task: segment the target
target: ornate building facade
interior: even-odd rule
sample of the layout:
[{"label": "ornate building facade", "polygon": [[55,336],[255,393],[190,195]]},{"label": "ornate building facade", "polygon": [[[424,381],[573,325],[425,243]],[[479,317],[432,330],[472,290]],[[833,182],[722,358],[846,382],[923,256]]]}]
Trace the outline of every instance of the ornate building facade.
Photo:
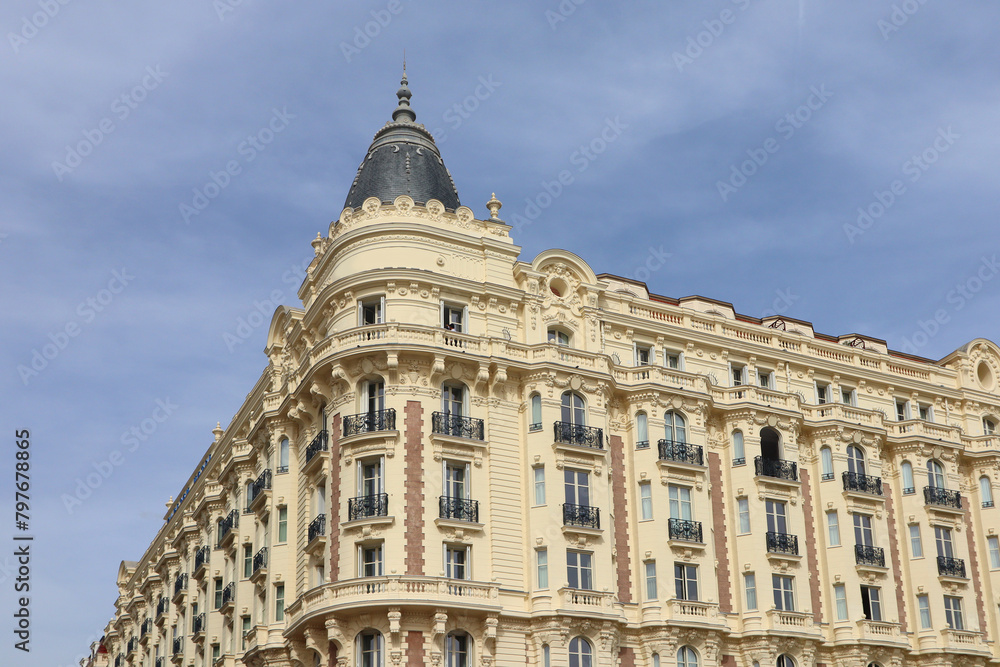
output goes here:
[{"label": "ornate building facade", "polygon": [[220,428],[141,559],[121,564],[115,613],[88,663],[95,667],[392,667],[400,665],[586,667],[889,667],[996,664],[1000,587],[1000,513],[991,495],[1000,475],[1000,348],[978,339],[937,362],[897,353],[867,335],[828,336],[795,319],[746,317],[715,299],[658,297],[640,283],[595,272],[573,253],[554,249],[523,262],[494,196],[483,220],[463,205],[430,133],[416,122],[405,77],[391,121],[376,133],[338,220],[312,242],[316,255],[298,292],[302,305],[275,311],[267,340],[268,366],[227,428]]}]

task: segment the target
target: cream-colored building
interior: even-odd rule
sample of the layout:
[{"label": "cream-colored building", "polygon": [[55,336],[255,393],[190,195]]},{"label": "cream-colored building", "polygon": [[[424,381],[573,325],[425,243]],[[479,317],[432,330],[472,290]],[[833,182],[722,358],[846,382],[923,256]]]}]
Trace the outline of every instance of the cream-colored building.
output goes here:
[{"label": "cream-colored building", "polygon": [[795,319],[739,316],[728,303],[697,297],[674,299],[651,295],[643,284],[595,272],[577,255],[554,249],[523,262],[493,197],[482,220],[462,204],[430,134],[415,119],[404,78],[393,120],[377,132],[338,220],[312,242],[316,255],[298,292],[302,306],[278,308],[267,338],[268,365],[229,425],[219,429],[142,558],[121,565],[115,614],[89,662],[98,667],[350,666],[755,667],[996,665],[1000,592],[1000,512],[991,497],[1000,475],[1000,348],[979,339],[936,362],[888,351],[883,341],[862,335],[828,336]]}]

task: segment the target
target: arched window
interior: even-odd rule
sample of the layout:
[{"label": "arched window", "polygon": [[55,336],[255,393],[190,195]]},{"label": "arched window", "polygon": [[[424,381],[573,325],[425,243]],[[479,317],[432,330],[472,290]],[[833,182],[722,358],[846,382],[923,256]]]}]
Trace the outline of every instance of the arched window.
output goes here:
[{"label": "arched window", "polygon": [[688,646],[681,646],[677,652],[677,659],[676,663],[677,667],[698,667],[698,660],[697,655],[692,647]]},{"label": "arched window", "polygon": [[664,414],[665,426],[665,434],[667,442],[686,443],[686,421],[681,413],[670,411]]},{"label": "arched window", "polygon": [[277,472],[282,473],[288,472],[289,462],[289,455],[290,447],[288,438],[284,438],[280,441],[279,450],[279,459]]},{"label": "arched window", "polygon": [[543,667],[551,667],[551,652],[550,647],[547,643],[542,646],[543,662]]},{"label": "arched window", "polygon": [[640,412],[636,414],[636,449],[644,449],[649,447],[648,424],[647,414],[644,412]]},{"label": "arched window", "polygon": [[447,635],[445,642],[445,667],[469,667],[472,663],[470,649],[471,641],[469,635],[463,632],[453,632]]},{"label": "arched window", "polygon": [[984,475],[979,479],[980,487],[980,491],[982,507],[987,508],[994,506],[990,477]]},{"label": "arched window", "polygon": [[940,463],[933,459],[929,459],[927,463],[928,477],[928,485],[937,488],[945,488],[944,470]]},{"label": "arched window", "polygon": [[653,653],[652,658],[653,667],[661,667],[660,657],[658,653]]},{"label": "arched window", "polygon": [[591,644],[584,637],[577,637],[570,641],[569,654],[570,659],[569,663],[570,667],[593,667],[593,650]]},{"label": "arched window", "polygon": [[385,408],[385,385],[382,378],[378,377],[366,381],[362,384],[361,399],[361,411],[370,415],[381,413]]},{"label": "arched window", "polygon": [[774,428],[766,427],[761,430],[760,435],[761,456],[763,459],[776,461],[781,459],[780,452],[780,435]]},{"label": "arched window", "polygon": [[465,385],[460,383],[445,383],[442,388],[442,410],[445,415],[456,416],[466,416],[467,408],[467,393]]},{"label": "arched window", "polygon": [[542,430],[542,407],[541,396],[537,393],[533,393],[530,397],[530,417],[529,430],[533,431]]},{"label": "arched window", "polygon": [[562,394],[561,404],[562,414],[562,422],[576,426],[586,426],[586,407],[584,399],[578,394],[569,391]]},{"label": "arched window", "polygon": [[821,478],[824,480],[829,480],[834,479],[834,475],[832,451],[829,447],[823,446],[820,451],[821,465]]},{"label": "arched window", "polygon": [[776,667],[795,667],[795,663],[793,659],[788,654],[782,654],[777,657],[776,663]]},{"label": "arched window", "polygon": [[903,489],[903,494],[911,494],[915,493],[915,489],[912,464],[908,461],[903,461],[901,464],[901,473]]},{"label": "arched window", "polygon": [[375,630],[367,630],[358,634],[356,643],[357,647],[356,651],[357,659],[356,663],[357,667],[384,667],[384,642],[382,634]]},{"label": "arched window", "polygon": [[571,338],[568,332],[561,329],[555,328],[548,328],[547,337],[548,342],[563,346],[569,346]]},{"label": "arched window", "polygon": [[745,465],[745,456],[744,439],[742,431],[736,430],[732,432],[733,452],[733,465]]},{"label": "arched window", "polygon": [[856,475],[866,475],[865,459],[864,452],[857,446],[852,445],[847,447],[848,461],[848,471]]}]

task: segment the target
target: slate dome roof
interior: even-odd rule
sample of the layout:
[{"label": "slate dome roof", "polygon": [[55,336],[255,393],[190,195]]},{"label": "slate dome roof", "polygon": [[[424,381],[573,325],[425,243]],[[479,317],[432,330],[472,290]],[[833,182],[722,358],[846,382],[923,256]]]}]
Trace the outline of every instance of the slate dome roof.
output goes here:
[{"label": "slate dome roof", "polygon": [[397,92],[398,104],[389,122],[376,133],[349,191],[344,207],[359,208],[368,197],[377,197],[383,202],[391,203],[399,195],[408,195],[417,203],[423,204],[432,199],[440,201],[446,209],[455,210],[461,205],[453,180],[443,161],[431,133],[421,124],[415,123],[416,115],[409,105],[410,94],[405,69]]}]

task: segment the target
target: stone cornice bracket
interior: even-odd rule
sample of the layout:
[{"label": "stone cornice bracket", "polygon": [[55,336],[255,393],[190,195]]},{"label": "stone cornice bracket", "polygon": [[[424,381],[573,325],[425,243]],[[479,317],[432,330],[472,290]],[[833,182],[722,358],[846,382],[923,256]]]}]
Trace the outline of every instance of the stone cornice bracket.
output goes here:
[{"label": "stone cornice bracket", "polygon": [[[327,638],[329,630],[325,634],[318,628],[305,628],[304,633],[306,646],[320,654],[321,658],[321,664],[326,664],[328,660],[329,644]],[[339,623],[334,620],[332,621],[327,621],[327,624],[334,623]]]},{"label": "stone cornice bracket", "polygon": [[347,645],[346,629],[345,624],[342,620],[335,618],[330,618],[325,621],[326,637],[327,642],[333,642],[342,651]]},{"label": "stone cornice bracket", "polygon": [[398,607],[390,607],[387,614],[389,626],[389,632],[392,638],[393,645],[399,646],[402,613]]},{"label": "stone cornice bracket", "polygon": [[429,379],[432,386],[436,386],[439,382],[441,377],[445,372],[445,365],[443,355],[435,354],[431,368],[430,377]]},{"label": "stone cornice bracket", "polygon": [[301,640],[290,640],[288,643],[288,658],[299,667],[312,667],[312,662],[308,653],[308,649],[305,642]]},{"label": "stone cornice bracket", "polygon": [[439,641],[443,641],[443,638],[446,633],[446,629],[448,617],[447,610],[439,608],[435,610],[433,618],[433,630],[432,643],[437,645]]},{"label": "stone cornice bracket", "polygon": [[330,387],[319,380],[314,380],[309,387],[309,393],[313,406],[317,408],[330,402],[333,393]]}]

